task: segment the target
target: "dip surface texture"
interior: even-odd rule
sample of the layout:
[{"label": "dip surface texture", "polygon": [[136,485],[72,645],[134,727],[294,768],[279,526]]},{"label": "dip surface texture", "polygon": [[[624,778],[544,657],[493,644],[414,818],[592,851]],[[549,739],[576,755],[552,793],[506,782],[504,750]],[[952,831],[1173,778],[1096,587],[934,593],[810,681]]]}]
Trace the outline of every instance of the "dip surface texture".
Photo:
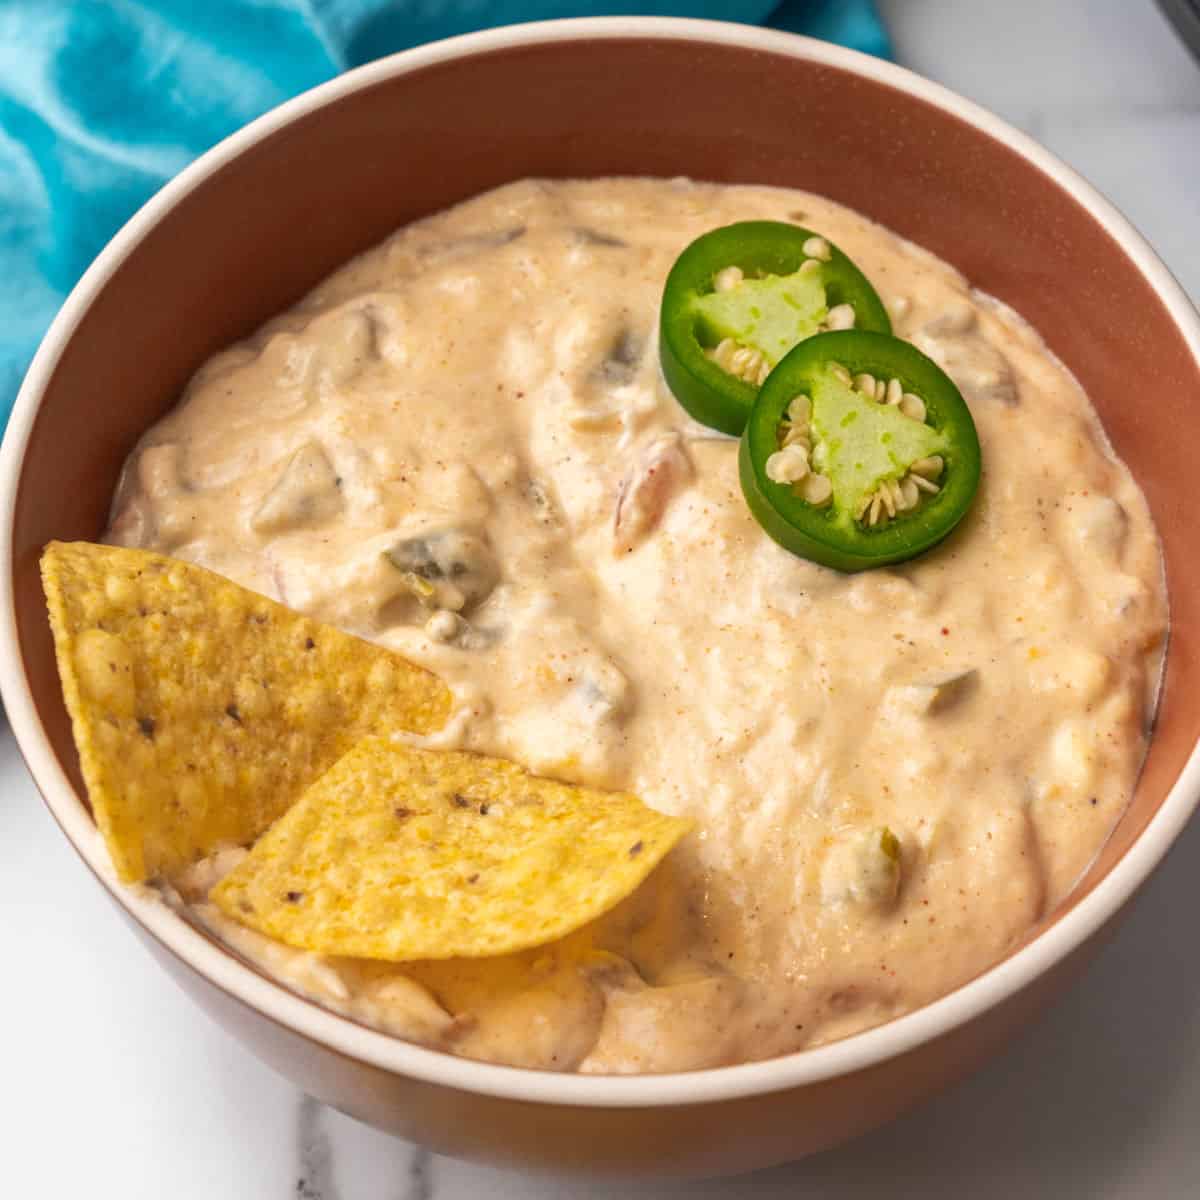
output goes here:
[{"label": "dip surface texture", "polygon": [[[306,995],[388,1032],[468,1056],[531,1067],[594,1072],[678,1071],[762,1058],[843,1037],[932,1001],[1003,957],[1064,898],[1128,802],[1143,755],[1167,619],[1158,543],[1141,493],[1109,449],[1085,394],[1026,324],[977,293],[950,267],[846,209],[807,193],[664,180],[513,183],[406,229],[337,272],[292,311],[209,363],[129,459],[107,540],[191,559],[308,614],[390,647],[443,676],[458,708],[445,732],[421,743],[508,756],[538,773],[630,792],[699,826],[639,890],[610,914],[554,945],[500,959],[391,965],[318,957],[271,942],[224,919],[204,897],[242,852],[217,853],[175,881],[182,898],[232,946]],[[826,235],[857,261],[889,307],[896,330],[942,364],[968,399],[983,444],[984,476],[973,511],[943,546],[901,567],[845,576],[787,554],[757,527],[738,489],[737,443],[692,424],[660,381],[656,312],[666,272],[685,244],[712,227],[753,217],[797,221]]]}]

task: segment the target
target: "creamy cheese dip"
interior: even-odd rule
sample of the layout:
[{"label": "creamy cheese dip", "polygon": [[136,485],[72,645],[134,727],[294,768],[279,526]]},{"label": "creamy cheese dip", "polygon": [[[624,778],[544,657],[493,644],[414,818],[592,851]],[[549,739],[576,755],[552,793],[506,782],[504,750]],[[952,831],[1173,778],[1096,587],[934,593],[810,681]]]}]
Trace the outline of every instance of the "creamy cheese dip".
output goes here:
[{"label": "creamy cheese dip", "polygon": [[[852,212],[806,192],[643,179],[514,183],[405,229],[338,272],[252,339],[212,359],[132,455],[116,499],[109,540],[191,559],[304,612],[385,645],[442,675],[459,703],[448,730],[429,742],[510,757],[543,774],[635,792],[654,807],[694,818],[699,827],[635,895],[606,917],[556,945],[502,959],[395,966],[302,954],[225,921],[204,896],[242,851],[215,854],[176,883],[195,915],[245,956],[301,992],[385,1031],[463,1055],[525,1066],[589,1072],[677,1071],[762,1058],[846,1036],[927,1003],[997,962],[1064,898],[1127,804],[1143,754],[1167,616],[1159,549],[1143,496],[1109,449],[1086,395],[1030,328],[934,257]],[[708,228],[752,217],[792,220],[824,233],[856,260],[890,308],[896,329],[944,365],[970,402],[984,450],[984,478],[973,512],[944,546],[901,567],[845,576],[787,554],[756,526],[738,489],[736,443],[692,424],[659,379],[655,320],[664,277],[679,250]],[[899,873],[883,849],[887,829],[899,840]]]}]

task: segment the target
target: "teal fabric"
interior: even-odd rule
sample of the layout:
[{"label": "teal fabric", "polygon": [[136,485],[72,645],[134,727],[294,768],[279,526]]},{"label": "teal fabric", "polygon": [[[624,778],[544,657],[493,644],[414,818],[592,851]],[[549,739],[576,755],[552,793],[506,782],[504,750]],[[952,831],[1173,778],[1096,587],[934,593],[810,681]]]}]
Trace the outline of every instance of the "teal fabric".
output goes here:
[{"label": "teal fabric", "polygon": [[554,17],[626,13],[701,17],[768,24],[887,56],[890,47],[871,0],[646,0],[595,5],[540,0],[0,0],[0,428],[7,419],[21,379],[45,329],[75,281],[112,235],[153,192],[206,149],[262,112],[350,67],[414,45],[479,28]]}]

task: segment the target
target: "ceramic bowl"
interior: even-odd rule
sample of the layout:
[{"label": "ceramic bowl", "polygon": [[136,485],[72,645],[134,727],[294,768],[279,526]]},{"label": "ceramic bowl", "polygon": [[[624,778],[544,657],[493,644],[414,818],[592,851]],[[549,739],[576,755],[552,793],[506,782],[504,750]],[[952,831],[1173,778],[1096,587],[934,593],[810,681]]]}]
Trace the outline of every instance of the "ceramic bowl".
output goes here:
[{"label": "ceramic bowl", "polygon": [[[688,1174],[731,1173],[803,1156],[879,1124],[982,1062],[1071,980],[1179,834],[1200,796],[1200,568],[1189,505],[1200,456],[1200,320],[1150,247],[1102,197],[1042,148],[979,108],[891,64],[790,35],[706,22],[617,18],[510,27],[413,50],[350,73],[277,109],[219,145],[165,188],[111,242],[64,305],[25,382],[0,460],[0,675],[6,707],[29,768],[65,835],[163,967],[247,1048],[325,1103],[445,1153],[522,1166]],[[115,886],[87,809],[58,682],[36,563],[46,540],[97,538],[122,461],[138,436],[173,404],[190,374],[208,356],[294,302],[331,269],[400,225],[516,177],[674,175],[819,190],[928,248],[1030,320],[1090,393],[1116,448],[1145,490],[1163,540],[1174,625],[1158,725],[1142,778],[1127,813],[1071,898],[1003,962],[925,1009],[839,1043],[759,1063],[672,1075],[614,1078],[567,1076],[470,1062],[399,1041],[322,1010],[259,974],[176,916],[149,890]]]}]

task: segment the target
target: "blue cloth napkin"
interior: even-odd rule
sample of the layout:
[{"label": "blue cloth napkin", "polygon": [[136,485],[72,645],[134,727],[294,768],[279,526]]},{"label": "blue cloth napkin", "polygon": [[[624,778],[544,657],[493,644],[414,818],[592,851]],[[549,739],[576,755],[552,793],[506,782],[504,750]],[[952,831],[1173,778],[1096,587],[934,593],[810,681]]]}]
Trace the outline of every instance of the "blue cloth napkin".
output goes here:
[{"label": "blue cloth napkin", "polygon": [[627,0],[606,4],[566,3],[561,0],[0,0],[0,429],[6,421],[21,380],[40,338],[69,290],[102,247],[143,202],[186,164],[235,129],[286,99],[348,68],[417,44],[479,28],[554,17],[626,13],[700,17],[769,24],[888,57],[891,48],[871,0]]}]

